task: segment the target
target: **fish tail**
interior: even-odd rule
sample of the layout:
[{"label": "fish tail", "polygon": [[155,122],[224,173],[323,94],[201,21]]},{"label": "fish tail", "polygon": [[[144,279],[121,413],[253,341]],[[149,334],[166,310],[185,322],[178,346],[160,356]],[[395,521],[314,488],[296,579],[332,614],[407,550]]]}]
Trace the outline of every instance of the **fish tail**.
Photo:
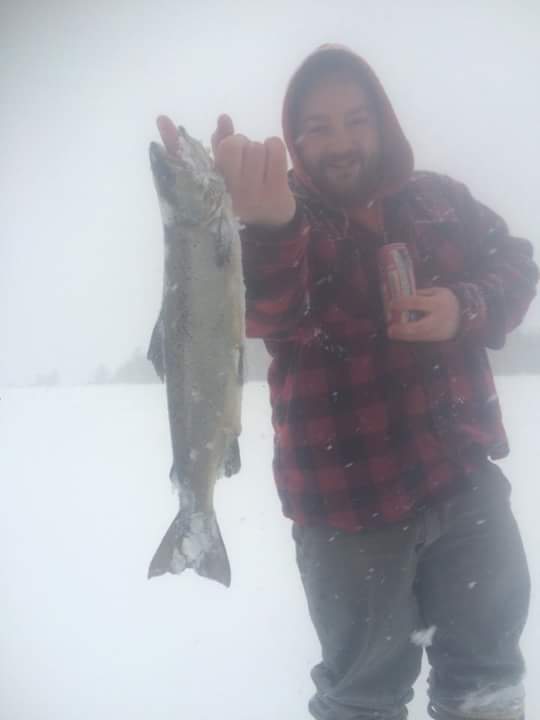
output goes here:
[{"label": "fish tail", "polygon": [[166,573],[179,574],[187,568],[192,568],[200,575],[214,580],[228,587],[231,582],[231,574],[230,565],[216,517],[214,512],[202,512],[194,513],[188,509],[179,511],[160,544],[150,564],[148,572],[148,579]]}]

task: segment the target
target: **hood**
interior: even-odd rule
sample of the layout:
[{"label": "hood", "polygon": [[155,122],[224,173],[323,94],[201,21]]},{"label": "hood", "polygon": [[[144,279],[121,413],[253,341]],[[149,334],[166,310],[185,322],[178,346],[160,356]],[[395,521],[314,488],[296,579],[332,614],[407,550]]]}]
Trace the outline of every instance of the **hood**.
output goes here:
[{"label": "hood", "polygon": [[293,134],[295,105],[295,101],[307,75],[327,68],[337,60],[344,61],[358,73],[358,78],[362,85],[370,91],[377,105],[381,137],[381,176],[379,185],[372,199],[374,201],[399,190],[412,174],[414,166],[413,152],[400,126],[391,104],[380,82],[368,64],[352,51],[341,45],[328,44],[322,46],[306,58],[295,73],[290,81],[285,97],[282,116],[283,135],[292,161],[294,174],[299,181],[311,192],[320,195],[315,185],[307,173],[296,150]]}]

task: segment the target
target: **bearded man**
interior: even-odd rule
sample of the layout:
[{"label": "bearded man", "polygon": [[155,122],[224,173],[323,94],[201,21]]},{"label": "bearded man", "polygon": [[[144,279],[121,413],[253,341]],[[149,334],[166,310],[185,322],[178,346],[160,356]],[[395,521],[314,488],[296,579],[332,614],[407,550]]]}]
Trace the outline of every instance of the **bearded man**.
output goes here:
[{"label": "bearded man", "polygon": [[[293,168],[287,173],[286,147],[278,137],[258,144],[235,132],[231,118],[221,115],[213,140],[216,164],[224,176],[237,214],[245,226],[242,236],[248,335],[263,339],[272,357],[269,378],[275,437],[274,473],[285,516],[291,519],[298,563],[310,614],[321,644],[322,660],[311,672],[317,690],[308,707],[316,720],[403,720],[420,668],[424,644],[431,667],[429,689],[431,717],[441,720],[522,720],[524,662],[518,645],[529,605],[529,576],[522,542],[510,505],[510,484],[494,461],[506,456],[509,450],[486,348],[501,348],[508,333],[520,323],[534,295],[538,276],[529,242],[511,236],[503,219],[474,199],[464,185],[440,174],[413,171],[413,154],[386,95],[370,67],[353,52],[338,46],[324,46],[308,57],[290,81],[283,108],[283,131]],[[394,302],[393,317],[413,311],[415,320],[388,323],[381,294],[380,249],[397,242],[406,244],[414,268],[417,292]],[[164,143],[174,147],[175,127],[163,116],[158,122]]]}]

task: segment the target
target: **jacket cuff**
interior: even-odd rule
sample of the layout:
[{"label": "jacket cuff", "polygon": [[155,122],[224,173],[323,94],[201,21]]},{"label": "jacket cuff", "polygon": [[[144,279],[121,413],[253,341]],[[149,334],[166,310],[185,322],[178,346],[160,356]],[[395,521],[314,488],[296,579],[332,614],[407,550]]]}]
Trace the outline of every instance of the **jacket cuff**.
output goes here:
[{"label": "jacket cuff", "polygon": [[484,295],[480,287],[473,283],[460,282],[450,285],[449,289],[454,293],[458,300],[460,307],[460,325],[455,339],[463,339],[476,337],[484,331],[486,325],[487,313],[487,307]]},{"label": "jacket cuff", "polygon": [[301,230],[304,223],[304,214],[298,202],[297,204],[295,214],[293,218],[286,224],[281,226],[273,226],[250,224],[245,225],[241,232],[241,239],[246,242],[258,244],[275,243],[285,243],[289,241],[296,240]]}]

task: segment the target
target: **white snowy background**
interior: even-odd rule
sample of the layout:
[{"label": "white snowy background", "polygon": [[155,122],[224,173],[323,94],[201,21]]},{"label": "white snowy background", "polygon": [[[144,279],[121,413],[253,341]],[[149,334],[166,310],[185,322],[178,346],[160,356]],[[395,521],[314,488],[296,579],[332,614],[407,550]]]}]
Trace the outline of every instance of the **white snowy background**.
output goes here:
[{"label": "white snowy background", "polygon": [[[239,476],[218,482],[216,500],[217,512],[234,573],[229,590],[192,572],[146,580],[147,565],[178,507],[168,481],[170,454],[164,390],[160,386],[42,389],[12,389],[0,393],[0,479],[0,562],[2,581],[0,596],[0,717],[4,720],[246,720],[308,720],[306,704],[312,692],[309,670],[319,659],[319,648],[309,617],[295,562],[289,522],[281,516],[270,470],[272,453],[267,388],[262,382],[246,386],[242,443],[243,470]],[[499,385],[513,447],[512,458],[501,464],[514,485],[513,502],[526,544],[533,578],[540,578],[539,486],[536,482],[540,409],[530,398],[540,392],[540,378],[500,378]],[[528,662],[529,718],[540,715],[537,592],[523,645]],[[411,719],[426,717],[424,679],[419,681]]]},{"label": "white snowy background", "polygon": [[[228,590],[191,574],[146,581],[147,564],[177,508],[168,483],[170,452],[164,393],[160,386],[84,386],[98,364],[116,367],[146,343],[160,303],[162,260],[160,220],[147,160],[147,144],[156,137],[155,116],[166,112],[198,138],[209,140],[218,113],[229,112],[242,132],[257,140],[280,132],[280,105],[289,75],[305,55],[322,42],[346,43],[369,60],[382,80],[416,152],[417,167],[446,173],[466,183],[476,196],[504,216],[514,233],[530,238],[539,252],[538,217],[540,96],[536,89],[540,52],[540,7],[537,0],[457,0],[451,3],[344,0],[258,3],[202,0],[92,0],[4,0],[0,5],[0,82],[2,145],[0,176],[0,720],[307,720],[306,702],[312,691],[309,669],[320,657],[295,565],[289,523],[282,518],[271,475],[271,437],[266,385],[250,383],[245,393],[242,475],[219,483],[216,496],[219,518],[233,566],[233,586]],[[498,378],[513,451],[502,464],[514,486],[513,502],[528,551],[533,580],[540,578],[538,469],[539,377]],[[529,665],[529,718],[540,715],[537,591],[523,645]],[[58,370],[62,387],[28,388],[37,374]],[[424,684],[419,681],[412,719],[426,718]],[[540,329],[540,302],[528,314],[524,329]]]}]

